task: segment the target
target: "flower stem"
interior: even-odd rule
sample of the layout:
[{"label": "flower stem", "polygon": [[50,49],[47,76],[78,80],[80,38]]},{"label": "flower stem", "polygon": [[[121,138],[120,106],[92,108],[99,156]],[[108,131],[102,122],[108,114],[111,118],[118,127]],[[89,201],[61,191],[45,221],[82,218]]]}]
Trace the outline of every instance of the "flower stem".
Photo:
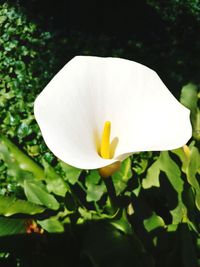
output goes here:
[{"label": "flower stem", "polygon": [[114,185],[112,179],[112,177],[110,176],[106,178],[103,178],[103,180],[105,184],[108,194],[108,195],[112,209],[113,212],[116,212],[117,208],[118,208],[117,197]]}]

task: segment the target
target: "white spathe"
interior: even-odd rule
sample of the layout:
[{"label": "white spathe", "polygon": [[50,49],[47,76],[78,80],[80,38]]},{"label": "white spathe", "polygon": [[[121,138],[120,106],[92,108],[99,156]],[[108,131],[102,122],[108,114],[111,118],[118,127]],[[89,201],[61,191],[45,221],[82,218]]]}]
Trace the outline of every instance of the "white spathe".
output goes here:
[{"label": "white spathe", "polygon": [[[134,152],[145,151],[157,151],[174,149],[183,146],[190,139],[192,131],[191,127],[189,110],[179,103],[169,91],[156,73],[152,70],[145,66],[135,62],[118,58],[104,58],[88,56],[77,56],[67,63],[49,83],[36,99],[34,107],[35,116],[40,128],[45,141],[50,150],[61,160],[75,167],[83,169],[94,169],[103,167],[109,165],[114,162],[124,159]],[[104,159],[100,157],[97,150],[100,144],[102,131],[106,121],[111,121],[111,141],[115,138],[119,139],[115,151],[114,159]]]}]

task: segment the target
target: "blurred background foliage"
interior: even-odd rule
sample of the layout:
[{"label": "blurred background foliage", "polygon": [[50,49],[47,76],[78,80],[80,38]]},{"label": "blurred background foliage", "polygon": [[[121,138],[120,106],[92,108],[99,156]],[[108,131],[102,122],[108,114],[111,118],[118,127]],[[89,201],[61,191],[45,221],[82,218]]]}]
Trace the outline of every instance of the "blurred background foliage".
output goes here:
[{"label": "blurred background foliage", "polygon": [[[200,188],[199,183],[200,165],[199,142],[200,138],[199,79],[200,60],[200,0],[166,1],[151,0],[101,1],[55,1],[19,0],[17,1],[0,1],[0,216],[0,265],[5,266],[82,266],[86,267],[99,266],[173,266],[196,267],[200,262],[200,239],[199,235],[200,221]],[[140,62],[156,70],[173,94],[187,107],[191,110],[191,120],[193,127],[193,137],[186,147],[169,152],[155,153],[139,153],[124,161],[120,170],[105,185],[97,171],[83,171],[71,167],[55,158],[45,145],[33,114],[33,101],[37,95],[64,64],[76,55],[90,55],[122,57]],[[118,209],[113,211],[106,188],[110,190]],[[112,181],[115,189],[113,192]]]}]

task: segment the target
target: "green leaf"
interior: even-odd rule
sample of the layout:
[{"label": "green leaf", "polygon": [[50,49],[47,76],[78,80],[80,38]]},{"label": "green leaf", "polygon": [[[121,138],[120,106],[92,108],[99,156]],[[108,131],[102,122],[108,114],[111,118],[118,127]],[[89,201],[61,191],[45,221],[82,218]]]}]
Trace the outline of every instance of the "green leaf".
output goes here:
[{"label": "green leaf", "polygon": [[160,170],[160,164],[159,159],[153,163],[148,169],[147,173],[146,178],[142,180],[142,185],[144,189],[147,189],[153,187],[153,186],[158,187],[160,186],[159,178]]},{"label": "green leaf", "polygon": [[90,171],[89,175],[86,176],[86,180],[87,194],[86,198],[88,202],[92,201],[96,201],[100,200],[100,199],[105,192],[106,190],[106,188],[98,172],[99,171],[93,170],[91,171]]},{"label": "green leaf", "polygon": [[144,179],[143,180],[142,184],[144,189],[149,188],[153,186],[159,187],[160,186],[159,177],[160,171],[162,171],[166,173],[167,177],[169,180],[174,189],[179,193],[179,196],[182,192],[183,188],[183,181],[181,178],[181,172],[179,168],[175,162],[171,159],[167,151],[163,151],[165,152],[161,152],[159,157],[156,162],[153,163],[149,169],[148,169],[146,178]]},{"label": "green leaf", "polygon": [[198,173],[200,169],[200,154],[197,148],[198,147],[195,147],[193,142],[192,142],[189,147],[189,155],[186,157],[184,153],[182,148],[172,151],[174,153],[177,155],[178,155],[182,162],[182,171],[187,174],[186,175],[188,183],[191,185],[195,193],[195,202],[198,209],[200,210],[200,186],[198,180]]},{"label": "green leaf", "polygon": [[84,208],[80,207],[79,206],[78,210],[81,216],[81,218],[82,216],[85,221],[93,219],[92,218],[92,212],[89,211]]},{"label": "green leaf", "polygon": [[189,83],[182,88],[181,93],[180,102],[185,106],[191,110],[193,112],[195,112],[197,108],[198,94],[197,86],[191,83]]},{"label": "green leaf", "polygon": [[101,198],[105,191],[105,187],[103,183],[99,184],[101,185],[90,185],[87,190],[87,194],[86,198],[88,202],[95,201],[95,202],[101,199]]},{"label": "green leaf", "polygon": [[176,232],[178,227],[178,224],[169,224],[167,227],[167,232]]},{"label": "green leaf", "polygon": [[47,188],[49,192],[52,192],[57,195],[64,197],[66,193],[69,189],[67,185],[63,179],[63,178],[59,176],[51,166],[44,160],[43,159],[43,164],[45,171],[45,180],[47,184]]},{"label": "green leaf", "polygon": [[195,201],[196,205],[199,210],[200,210],[200,187],[199,183],[197,179],[198,171],[200,168],[200,154],[197,148],[193,146],[191,149],[190,154],[189,162],[187,167],[186,170],[186,176],[188,181],[191,186],[192,184],[192,186],[195,191],[195,196],[196,194]]},{"label": "green leaf", "polygon": [[196,189],[200,188],[199,187],[199,184],[196,177],[197,173],[200,168],[200,154],[197,148],[196,147],[192,147],[190,151],[190,158],[189,163],[186,170],[187,178],[189,183]]},{"label": "green leaf", "polygon": [[178,224],[182,222],[185,222],[189,220],[187,216],[187,209],[182,201],[179,198],[177,206],[172,210],[170,210],[170,214],[172,215],[172,224]]},{"label": "green leaf", "polygon": [[24,200],[16,199],[15,197],[1,196],[0,197],[0,214],[6,216],[10,216],[18,213],[34,215],[35,214],[41,213],[46,209],[43,207],[39,206],[35,204]]},{"label": "green leaf", "polygon": [[146,189],[155,186],[159,187],[160,184],[159,179],[160,171],[163,171],[166,175],[166,177],[169,181],[173,188],[177,193],[178,203],[177,207],[173,210],[169,212],[173,215],[173,223],[175,224],[180,222],[184,219],[185,221],[185,216],[187,216],[187,210],[182,200],[182,195],[184,187],[184,183],[181,177],[181,172],[179,166],[172,160],[167,151],[163,151],[165,152],[161,152],[159,157],[156,162],[154,162],[147,172],[147,178],[142,181],[143,188]]},{"label": "green leaf", "polygon": [[49,194],[46,190],[42,182],[36,181],[26,181],[25,179],[24,184],[24,188],[27,199],[31,202],[37,204],[43,205],[50,209],[55,210],[56,210],[59,208],[59,204],[53,195]]},{"label": "green leaf", "polygon": [[181,196],[183,189],[184,183],[181,177],[181,172],[179,166],[172,160],[167,151],[165,151],[160,154],[159,162],[160,164],[160,170],[161,170],[166,173],[167,177],[169,180],[174,189],[176,190],[179,196]]},{"label": "green leaf", "polygon": [[116,172],[112,175],[112,178],[116,192],[117,196],[118,195],[123,192],[127,185],[127,183],[132,176],[131,164],[131,160],[132,159],[128,158],[122,162],[121,165],[120,170]]},{"label": "green leaf", "polygon": [[180,102],[181,100],[181,103],[191,110],[191,120],[193,128],[193,137],[198,140],[200,140],[200,110],[198,107],[198,89],[195,85],[190,83],[182,88]]},{"label": "green leaf", "polygon": [[161,153],[160,158],[160,168],[164,173],[165,171],[166,175],[172,186],[177,193],[178,200],[178,204],[176,208],[174,210],[170,211],[173,217],[173,224],[179,223],[183,221],[187,220],[187,210],[182,200],[182,195],[184,188],[184,183],[181,177],[181,172],[177,164],[172,160],[167,151],[165,151]]},{"label": "green leaf", "polygon": [[29,178],[33,178],[33,174],[30,172],[23,170],[20,165],[16,160],[14,156],[10,151],[7,146],[6,147],[2,141],[1,143],[1,135],[0,138],[0,158],[2,158],[5,163],[5,164],[7,167],[7,174],[10,176],[15,178],[20,184],[23,183],[24,178],[29,179]]},{"label": "green leaf", "polygon": [[111,224],[117,229],[125,233],[126,234],[131,234],[133,233],[131,224],[129,222],[127,218],[126,212],[124,209],[123,211],[120,219],[115,219],[110,221]]},{"label": "green leaf", "polygon": [[185,174],[186,170],[188,163],[188,158],[186,154],[184,152],[183,147],[181,147],[179,148],[171,151],[171,152],[178,156],[182,163],[182,167],[181,169]]},{"label": "green leaf", "polygon": [[10,168],[14,167],[16,169],[18,168],[15,166],[18,166],[19,170],[23,171],[27,171],[33,174],[35,178],[40,179],[44,178],[44,173],[43,169],[30,158],[25,154],[13,143],[7,138],[5,136],[1,135],[0,136],[0,154],[2,155],[3,159]]},{"label": "green leaf", "polygon": [[56,218],[55,217],[51,217],[51,218],[45,220],[39,221],[39,220],[37,221],[43,229],[50,233],[59,233],[64,232],[64,227],[60,221]]},{"label": "green leaf", "polygon": [[131,160],[132,159],[128,158],[124,160],[121,165],[120,170],[116,172],[113,176],[115,176],[115,175],[120,177],[124,182],[127,182],[132,176],[131,164]]},{"label": "green leaf", "polygon": [[1,25],[6,21],[7,17],[2,15],[1,17],[0,15],[0,25]]},{"label": "green leaf", "polygon": [[145,229],[149,232],[152,232],[150,231],[157,229],[155,228],[163,227],[161,228],[165,227],[165,224],[162,218],[155,213],[153,213],[151,217],[147,219],[146,219],[143,221]]},{"label": "green leaf", "polygon": [[20,139],[21,137],[21,139],[31,134],[31,130],[30,126],[24,123],[22,123],[19,127],[17,133]]},{"label": "green leaf", "polygon": [[87,176],[86,175],[86,179],[85,183],[87,187],[91,185],[89,184],[98,184],[100,182],[101,178],[101,177],[98,171],[96,170],[91,170]]},{"label": "green leaf", "polygon": [[69,165],[61,161],[60,164],[65,174],[65,177],[67,181],[73,185],[77,182],[80,175],[82,171],[82,170]]},{"label": "green leaf", "polygon": [[20,219],[6,218],[0,218],[0,236],[6,236],[10,235],[21,234],[26,232],[25,221],[24,219]]}]

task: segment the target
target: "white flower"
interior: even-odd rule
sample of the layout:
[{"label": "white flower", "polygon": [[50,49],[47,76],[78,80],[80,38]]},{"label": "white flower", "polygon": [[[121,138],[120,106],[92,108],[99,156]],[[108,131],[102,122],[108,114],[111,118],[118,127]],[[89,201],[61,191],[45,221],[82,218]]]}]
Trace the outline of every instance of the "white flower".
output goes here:
[{"label": "white flower", "polygon": [[[168,90],[159,77],[155,72],[147,67],[135,62],[118,58],[105,58],[85,56],[77,56],[64,66],[45,88],[36,99],[34,108],[35,116],[40,128],[45,141],[50,150],[60,159],[68,164],[81,169],[98,169],[116,162],[121,161],[135,152],[144,151],[170,150],[183,146],[191,136],[190,112],[178,102]],[[105,124],[104,136],[102,141],[102,131]],[[111,126],[110,140],[109,136],[110,124]],[[101,153],[102,147],[106,154]]]}]

